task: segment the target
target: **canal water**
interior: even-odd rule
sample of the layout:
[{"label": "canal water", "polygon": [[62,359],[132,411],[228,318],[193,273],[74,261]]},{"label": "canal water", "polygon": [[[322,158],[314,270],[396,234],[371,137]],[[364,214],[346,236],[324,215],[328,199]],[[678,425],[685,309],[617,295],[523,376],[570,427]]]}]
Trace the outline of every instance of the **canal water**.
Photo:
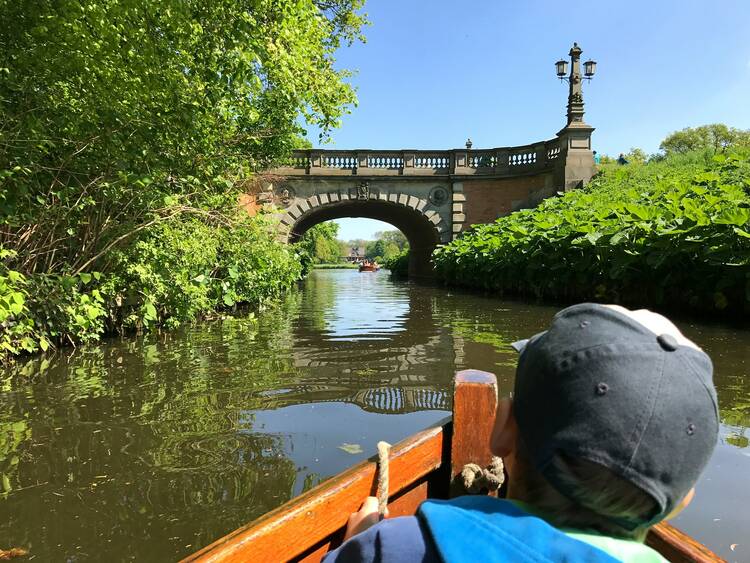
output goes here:
[{"label": "canal water", "polygon": [[[100,346],[59,352],[53,357],[31,359],[4,373],[0,390],[0,548],[25,547],[36,561],[170,561],[186,555],[374,453],[377,440],[396,441],[443,418],[450,411],[452,376],[457,369],[474,368],[496,372],[501,394],[511,391],[516,357],[507,344],[545,329],[556,308],[501,300],[477,295],[390,281],[386,273],[364,274],[349,270],[315,271],[299,290],[251,319],[229,319],[201,324],[170,333],[108,341]],[[722,420],[721,440],[692,504],[675,523],[731,561],[750,561],[750,377],[750,330],[683,319],[677,324],[714,359]]]}]

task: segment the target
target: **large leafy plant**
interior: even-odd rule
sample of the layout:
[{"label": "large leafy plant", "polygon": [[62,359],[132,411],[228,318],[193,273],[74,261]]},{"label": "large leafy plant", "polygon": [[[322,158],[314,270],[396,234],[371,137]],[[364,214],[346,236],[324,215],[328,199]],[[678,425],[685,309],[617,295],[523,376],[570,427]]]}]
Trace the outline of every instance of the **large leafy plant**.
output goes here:
[{"label": "large leafy plant", "polygon": [[452,243],[436,251],[434,259],[439,274],[449,282],[550,298],[611,300],[634,304],[686,306],[704,310],[750,311],[750,160],[747,153],[728,155],[686,155],[644,165],[610,168],[584,188],[544,201],[538,208],[514,213],[491,224],[478,226]]}]

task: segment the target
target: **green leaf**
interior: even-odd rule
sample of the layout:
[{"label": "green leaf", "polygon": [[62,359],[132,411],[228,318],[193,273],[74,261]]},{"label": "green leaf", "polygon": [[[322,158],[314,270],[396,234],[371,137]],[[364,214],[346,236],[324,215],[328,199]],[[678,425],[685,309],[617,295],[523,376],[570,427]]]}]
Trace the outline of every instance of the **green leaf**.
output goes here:
[{"label": "green leaf", "polygon": [[157,312],[156,308],[152,302],[147,302],[144,307],[144,319],[148,321],[153,321],[157,319]]},{"label": "green leaf", "polygon": [[358,454],[363,453],[362,447],[358,444],[342,443],[338,448],[350,454],[354,455]]},{"label": "green leaf", "polygon": [[732,209],[726,209],[716,216],[713,220],[713,222],[718,224],[735,225],[741,226],[746,224],[750,219],[750,210],[743,208],[736,208]]}]

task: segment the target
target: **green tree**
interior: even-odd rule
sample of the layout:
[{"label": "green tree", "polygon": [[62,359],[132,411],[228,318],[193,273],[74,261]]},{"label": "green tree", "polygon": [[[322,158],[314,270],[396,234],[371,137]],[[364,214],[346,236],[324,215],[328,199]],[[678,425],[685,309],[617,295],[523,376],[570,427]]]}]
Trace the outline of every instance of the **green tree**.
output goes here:
[{"label": "green tree", "polygon": [[388,230],[386,231],[375,232],[375,236],[376,240],[381,239],[389,243],[394,243],[400,251],[408,247],[408,241],[405,236],[401,231],[397,230]]},{"label": "green tree", "polygon": [[625,158],[632,164],[644,164],[648,159],[648,155],[641,149],[636,147],[632,147],[629,152],[625,154]]},{"label": "green tree", "polygon": [[1,244],[18,252],[19,268],[26,273],[84,269],[94,264],[106,271],[106,254],[155,222],[206,204],[214,194],[226,194],[258,168],[280,157],[300,142],[304,122],[320,127],[325,137],[355,102],[354,90],[345,82],[349,72],[335,69],[334,54],[338,47],[359,37],[363,17],[357,13],[364,0],[124,0],[84,0],[80,2],[0,0],[4,24],[0,28],[0,195]]},{"label": "green tree", "polygon": [[7,351],[43,347],[44,339],[80,341],[96,339],[106,327],[172,325],[239,302],[258,303],[280,294],[300,276],[299,256],[276,241],[277,227],[266,216],[250,220],[238,210],[238,199],[257,171],[286,156],[292,148],[306,145],[304,126],[313,125],[326,137],[356,102],[348,71],[336,68],[335,50],[360,38],[364,18],[359,12],[364,0],[60,0],[0,0],[0,191],[0,281],[8,280],[0,290],[9,296],[7,323],[19,329],[11,339],[0,338]]},{"label": "green tree", "polygon": [[367,259],[380,261],[387,260],[399,254],[401,250],[397,244],[393,242],[390,242],[383,238],[380,238],[375,241],[369,242],[366,247],[365,254]]},{"label": "green tree", "polygon": [[711,124],[693,128],[688,127],[667,136],[659,146],[666,154],[679,153],[685,153],[693,151],[708,150],[719,152],[731,147],[745,147],[750,146],[750,130],[743,130],[731,127],[724,124]]},{"label": "green tree", "polygon": [[312,263],[337,263],[342,259],[340,242],[337,238],[339,229],[339,225],[332,221],[316,224],[306,232],[298,244],[301,249],[306,253]]}]

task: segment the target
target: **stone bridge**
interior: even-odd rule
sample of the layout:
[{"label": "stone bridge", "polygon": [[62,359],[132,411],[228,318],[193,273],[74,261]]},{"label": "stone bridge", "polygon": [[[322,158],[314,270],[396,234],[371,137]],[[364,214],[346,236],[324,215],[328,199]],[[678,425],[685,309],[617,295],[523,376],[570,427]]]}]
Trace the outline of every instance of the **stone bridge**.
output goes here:
[{"label": "stone bridge", "polygon": [[346,217],[363,217],[385,221],[402,231],[409,241],[411,252],[409,275],[428,278],[432,272],[430,257],[436,246],[451,241],[472,225],[492,222],[497,218],[523,208],[533,207],[546,197],[581,186],[591,178],[595,170],[591,148],[592,127],[584,123],[580,81],[579,49],[576,44],[571,51],[572,64],[567,124],[553,139],[522,146],[476,149],[468,141],[465,149],[435,150],[298,150],[281,166],[268,172],[274,177],[270,189],[257,195],[257,204],[272,204],[279,211],[284,240],[295,242],[310,228],[320,222]]}]

